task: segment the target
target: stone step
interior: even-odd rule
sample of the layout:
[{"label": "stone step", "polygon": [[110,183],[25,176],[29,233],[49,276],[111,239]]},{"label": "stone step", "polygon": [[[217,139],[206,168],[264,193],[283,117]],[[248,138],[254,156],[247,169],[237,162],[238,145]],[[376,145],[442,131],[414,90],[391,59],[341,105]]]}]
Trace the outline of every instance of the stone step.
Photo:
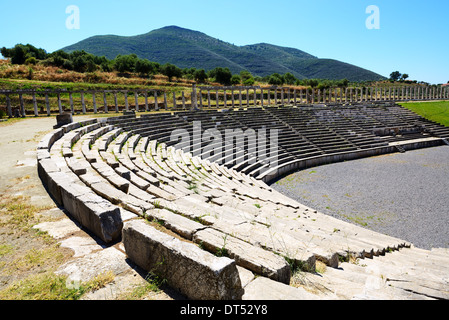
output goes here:
[{"label": "stone step", "polygon": [[291,273],[289,264],[281,257],[273,253],[258,247],[249,244],[230,235],[211,228],[207,228],[196,232],[193,237],[193,241],[212,253],[227,256],[236,261],[237,265],[245,268],[259,275],[264,276],[277,281],[288,284],[290,280]]},{"label": "stone step", "polygon": [[295,288],[285,284],[269,279],[265,277],[258,277],[245,286],[245,292],[242,297],[242,300],[254,301],[265,300],[278,300],[276,301],[285,300],[321,300],[323,297],[320,295],[311,293],[306,290],[302,288]]},{"label": "stone step", "polygon": [[141,220],[135,220],[125,223],[123,230],[123,242],[127,256],[144,270],[151,272],[167,280],[167,284],[192,300],[239,300],[244,293],[235,261],[225,257],[217,257],[193,244],[181,241],[171,236],[156,230]]}]

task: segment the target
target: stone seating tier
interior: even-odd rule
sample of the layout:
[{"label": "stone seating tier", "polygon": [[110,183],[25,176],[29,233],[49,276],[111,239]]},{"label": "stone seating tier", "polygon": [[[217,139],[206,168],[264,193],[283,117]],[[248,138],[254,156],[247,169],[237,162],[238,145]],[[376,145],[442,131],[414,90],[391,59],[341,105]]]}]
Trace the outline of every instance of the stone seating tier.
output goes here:
[{"label": "stone seating tier", "polygon": [[[309,131],[300,131],[280,118],[281,108],[254,109],[225,112],[185,112],[141,117],[129,116],[92,121],[64,126],[47,135],[38,145],[38,170],[43,183],[58,204],[96,236],[106,243],[123,242],[128,257],[147,271],[155,270],[168,279],[168,283],[190,298],[205,299],[241,299],[245,292],[241,277],[244,270],[287,286],[292,280],[292,270],[300,269],[313,275],[318,261],[331,268],[336,268],[348,257],[372,259],[390,252],[412,247],[408,242],[361,228],[325,215],[292,200],[270,188],[260,176],[272,177],[292,168],[301,161],[309,161],[312,166],[326,157],[360,156],[350,152],[362,152],[362,148],[342,135],[324,124],[328,120],[320,120],[316,127],[317,135],[312,137]],[[252,162],[254,149],[244,150],[235,149],[235,154],[245,160],[238,166],[228,161],[224,166],[214,162],[222,155],[196,156],[169,143],[170,131],[176,128],[188,128],[193,120],[204,119],[204,124],[225,119],[229,120],[224,128],[254,122],[253,129],[271,125],[289,133],[278,140],[281,154],[278,168],[271,168],[257,158]],[[155,221],[163,228],[158,232],[146,222]],[[368,132],[367,140],[374,136]],[[252,117],[259,112],[262,117]],[[439,127],[429,123],[435,130]],[[360,128],[361,135],[367,131]],[[320,140],[319,131],[324,135]],[[174,126],[166,125],[172,121]],[[326,149],[327,145],[335,147]]]}]

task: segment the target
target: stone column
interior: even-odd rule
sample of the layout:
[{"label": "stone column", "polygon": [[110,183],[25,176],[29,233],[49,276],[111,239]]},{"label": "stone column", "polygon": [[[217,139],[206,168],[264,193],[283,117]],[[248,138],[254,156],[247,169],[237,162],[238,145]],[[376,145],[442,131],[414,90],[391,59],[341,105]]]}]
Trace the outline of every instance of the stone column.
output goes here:
[{"label": "stone column", "polygon": [[235,105],[235,100],[234,89],[231,89],[231,96],[232,106],[234,109]]},{"label": "stone column", "polygon": [[211,108],[210,92],[210,91],[211,90],[207,90],[207,95],[208,103],[208,107]]},{"label": "stone column", "polygon": [[105,90],[103,93],[104,112],[107,113],[108,113],[108,107],[107,98],[107,94]]},{"label": "stone column", "polygon": [[216,107],[218,110],[219,106],[219,94],[217,89],[216,91]]},{"label": "stone column", "polygon": [[8,93],[7,95],[6,93],[6,101],[7,109],[8,117],[11,118],[13,117],[11,105],[11,100]]},{"label": "stone column", "polygon": [[93,104],[93,108],[95,115],[97,112],[97,108],[96,101],[95,92],[92,92]]},{"label": "stone column", "polygon": [[239,92],[239,106],[241,109],[242,105],[242,90],[240,87]]},{"label": "stone column", "polygon": [[20,110],[21,117],[24,118],[26,114],[25,112],[25,108],[24,104],[23,95],[22,93],[19,93]]},{"label": "stone column", "polygon": [[59,114],[61,115],[63,113],[61,99],[60,92],[57,93],[58,106]]},{"label": "stone column", "polygon": [[34,113],[35,117],[38,117],[38,108],[37,104],[36,95],[34,91],[32,95],[33,103]]},{"label": "stone column", "polygon": [[118,102],[117,93],[118,92],[114,92],[113,95],[114,95],[115,111],[117,114],[119,111]]},{"label": "stone column", "polygon": [[247,105],[248,108],[250,105],[249,101],[250,97],[249,94],[249,90],[247,87],[246,91],[246,95]]},{"label": "stone column", "polygon": [[200,109],[204,108],[203,107],[203,103],[202,99],[203,101],[202,91],[201,89],[199,93],[199,97]]},{"label": "stone column", "polygon": [[148,100],[148,92],[146,89],[144,93],[145,101],[145,112],[148,112],[149,111]]},{"label": "stone column", "polygon": [[45,93],[46,108],[47,112],[47,116],[50,116],[51,114],[49,99],[48,93]]},{"label": "stone column", "polygon": [[173,94],[173,101],[172,99],[173,103],[173,108],[176,109],[177,108],[176,95],[174,91]]},{"label": "stone column", "polygon": [[81,92],[81,97],[82,109],[82,113],[85,114],[86,112],[86,107],[84,95],[84,92]]},{"label": "stone column", "polygon": [[155,107],[155,110],[158,111],[159,111],[158,99],[158,95],[157,90],[154,90]]},{"label": "stone column", "polygon": [[263,88],[261,88],[261,97],[260,95],[261,99],[261,104],[263,108],[264,105],[264,95]]},{"label": "stone column", "polygon": [[135,104],[135,111],[138,112],[139,112],[139,107],[138,96],[138,92],[136,92],[138,91],[134,92]]},{"label": "stone column", "polygon": [[75,113],[74,108],[73,99],[72,92],[70,92],[69,94],[69,98],[70,108],[73,115]]},{"label": "stone column", "polygon": [[129,111],[128,96],[127,92],[124,93],[125,103],[125,111]]},{"label": "stone column", "polygon": [[165,110],[168,110],[167,95],[165,91],[164,93],[164,106]]},{"label": "stone column", "polygon": [[184,91],[182,91],[182,105],[184,111],[186,109],[185,96]]},{"label": "stone column", "polygon": [[199,109],[198,108],[197,93],[196,86],[194,83],[192,86],[191,104],[191,109],[195,110]]}]

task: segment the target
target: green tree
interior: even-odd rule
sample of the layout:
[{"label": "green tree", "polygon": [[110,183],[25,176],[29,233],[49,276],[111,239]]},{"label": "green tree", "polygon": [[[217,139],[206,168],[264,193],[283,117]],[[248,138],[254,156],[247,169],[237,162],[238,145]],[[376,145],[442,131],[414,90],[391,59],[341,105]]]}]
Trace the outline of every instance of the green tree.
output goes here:
[{"label": "green tree", "polygon": [[242,79],[241,78],[239,75],[233,75],[231,78],[231,83],[232,85],[236,85],[241,84]]},{"label": "green tree", "polygon": [[402,75],[399,71],[395,71],[391,73],[390,76],[390,80],[394,81],[398,81],[401,77]]},{"label": "green tree", "polygon": [[131,54],[129,55],[119,55],[115,58],[113,63],[114,67],[114,69],[121,73],[134,72],[135,70],[136,63],[138,59],[137,55],[135,54]]},{"label": "green tree", "polygon": [[24,64],[27,59],[32,57],[38,60],[43,60],[47,58],[47,52],[43,49],[39,49],[29,44],[25,45],[21,44],[16,44],[14,47],[9,49],[3,46],[0,51],[3,57],[7,58],[11,58],[11,63],[16,64]]},{"label": "green tree", "polygon": [[292,76],[294,75],[290,73],[286,73],[283,77],[286,84],[291,85],[295,84],[296,80],[297,80],[296,77]]},{"label": "green tree", "polygon": [[195,70],[194,75],[193,73],[194,78],[197,83],[205,83],[208,78],[206,73],[204,69],[199,69],[201,70]]},{"label": "green tree", "polygon": [[142,76],[148,76],[149,74],[154,72],[154,68],[152,63],[149,60],[145,59],[138,59],[136,62],[135,67],[135,71],[139,73]]},{"label": "green tree", "polygon": [[269,78],[268,83],[272,85],[283,85],[284,83],[284,81],[283,76],[277,73],[273,73]]},{"label": "green tree", "polygon": [[230,85],[231,83],[232,74],[228,67],[226,68],[218,67],[210,71],[209,72],[209,78],[214,78],[216,82],[217,82],[223,85]]},{"label": "green tree", "polygon": [[169,82],[171,82],[173,77],[177,77],[178,78],[182,77],[182,69],[172,64],[168,63],[161,66],[160,70],[162,74],[168,77]]}]

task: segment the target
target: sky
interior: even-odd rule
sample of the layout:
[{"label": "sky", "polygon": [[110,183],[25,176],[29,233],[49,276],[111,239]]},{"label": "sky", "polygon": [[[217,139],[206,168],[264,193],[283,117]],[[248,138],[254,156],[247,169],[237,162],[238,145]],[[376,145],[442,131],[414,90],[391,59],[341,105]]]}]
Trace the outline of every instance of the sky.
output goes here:
[{"label": "sky", "polygon": [[[321,58],[335,59],[362,67],[388,77],[393,70],[408,74],[410,79],[436,84],[449,82],[449,24],[447,16],[449,12],[449,1],[443,0],[308,0],[256,0],[228,0],[224,1],[210,0],[130,0],[126,1],[112,0],[34,0],[12,1],[1,0],[0,46],[9,48],[19,43],[32,45],[52,52],[95,35],[114,34],[124,36],[134,36],[167,26],[173,25],[202,32],[208,35],[239,46],[264,42],[281,46],[296,48]],[[78,12],[69,9],[77,7]]]}]

